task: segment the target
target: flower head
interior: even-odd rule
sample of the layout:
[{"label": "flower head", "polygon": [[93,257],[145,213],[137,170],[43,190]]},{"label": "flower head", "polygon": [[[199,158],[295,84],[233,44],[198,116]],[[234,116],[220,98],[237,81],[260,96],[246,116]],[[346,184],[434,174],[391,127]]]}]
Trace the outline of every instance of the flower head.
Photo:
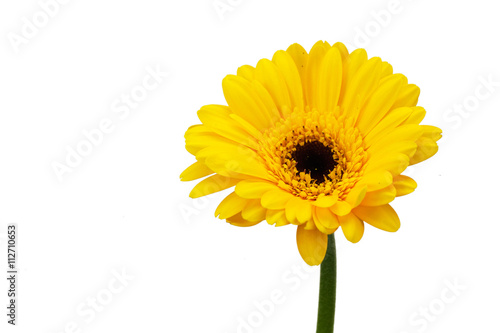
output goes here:
[{"label": "flower head", "polygon": [[235,186],[234,190],[218,206],[215,215],[236,226],[252,226],[264,221],[277,226],[296,225],[298,249],[303,259],[310,265],[319,265],[325,256],[328,234],[335,232],[340,226],[347,240],[356,243],[363,237],[365,222],[379,229],[395,233],[400,227],[400,220],[389,203],[397,197],[411,193],[416,187],[415,180],[401,174],[409,165],[421,162],[434,155],[438,149],[436,142],[441,136],[441,130],[435,126],[420,125],[426,111],[417,104],[420,89],[401,74],[393,74],[392,66],[376,57],[368,59],[365,49],[358,49],[349,54],[344,44],[337,43],[332,46],[322,41],[316,43],[308,54],[299,44],[293,44],[285,51],[277,51],[271,60],[261,59],[255,68],[247,65],[240,67],[235,75],[225,76],[222,85],[227,105],[205,105],[197,112],[202,124],[191,126],[186,133],[186,148],[198,160],[181,174],[181,180],[186,181],[207,177],[196,185],[190,195],[193,199]]}]

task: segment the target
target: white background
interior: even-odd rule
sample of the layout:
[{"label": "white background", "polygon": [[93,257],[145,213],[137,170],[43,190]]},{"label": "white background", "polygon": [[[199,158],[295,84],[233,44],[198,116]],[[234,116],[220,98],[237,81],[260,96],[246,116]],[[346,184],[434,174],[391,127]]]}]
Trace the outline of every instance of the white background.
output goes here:
[{"label": "white background", "polygon": [[[364,46],[370,56],[380,56],[422,89],[419,104],[428,110],[424,123],[440,126],[445,133],[437,156],[409,171],[420,185],[415,193],[394,202],[403,224],[399,232],[391,234],[368,227],[360,244],[351,244],[337,231],[338,261],[338,288],[336,332],[412,333],[417,332],[498,332],[500,223],[498,215],[498,137],[500,93],[500,58],[498,9],[491,0],[461,1],[402,0],[328,1],[221,0],[232,9],[218,14],[213,0],[65,1],[45,23],[41,4],[34,0],[2,1],[0,5],[0,230],[2,273],[6,264],[5,234],[8,223],[18,223],[19,236],[18,326],[6,325],[7,283],[0,272],[0,332],[75,332],[237,332],[242,320],[253,325],[238,332],[311,332],[315,331],[319,272],[316,267],[305,274],[295,243],[295,227],[274,228],[264,223],[252,228],[236,228],[212,217],[215,207],[225,194],[212,195],[205,200],[192,200],[187,197],[194,183],[180,183],[178,174],[195,159],[184,150],[183,132],[198,121],[195,113],[203,104],[224,103],[220,80],[244,64],[252,64],[297,41],[308,50],[317,40],[342,41],[351,49]],[[68,145],[73,150],[86,139],[82,132],[98,128],[102,119],[110,119],[115,127],[60,182],[53,168],[53,162],[65,163]],[[123,95],[138,90],[149,69],[170,73],[128,114],[115,112]],[[254,302],[267,304],[272,293],[282,294],[280,303],[259,311]],[[131,279],[121,284],[114,276],[124,271]],[[465,286],[466,290],[449,291],[449,283]],[[40,27],[30,33],[26,25],[35,20]],[[88,305],[97,297],[96,311]],[[419,313],[430,307],[428,318]]]}]

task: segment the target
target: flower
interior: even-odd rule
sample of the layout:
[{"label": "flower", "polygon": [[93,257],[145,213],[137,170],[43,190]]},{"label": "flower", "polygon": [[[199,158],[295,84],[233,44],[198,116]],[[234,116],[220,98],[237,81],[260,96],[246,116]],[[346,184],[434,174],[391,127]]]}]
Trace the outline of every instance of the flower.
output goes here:
[{"label": "flower", "polygon": [[297,245],[302,258],[310,265],[319,265],[325,256],[328,236],[340,227],[348,240],[355,243],[363,237],[365,222],[382,230],[394,232],[401,226],[398,216],[389,203],[397,197],[412,193],[416,187],[416,181],[401,173],[409,166],[423,161],[436,154],[441,131],[438,127],[419,124],[425,116],[425,110],[417,105],[420,89],[401,74],[393,74],[392,66],[377,57],[368,59],[366,51],[360,48],[349,54],[343,43],[329,44],[319,40],[308,53],[299,44],[293,44],[285,51],[277,51],[271,60],[261,59],[255,68],[247,65],[240,67],[235,75],[227,75],[222,82],[223,92],[228,105],[205,105],[197,113],[202,124],[191,126],[185,134],[186,148],[198,160],[181,174],[181,180],[188,181],[208,176],[194,187],[189,196],[196,198],[236,186],[218,207],[214,215],[236,226],[246,227],[255,225],[264,220],[273,225],[280,226],[292,224],[297,226]]}]

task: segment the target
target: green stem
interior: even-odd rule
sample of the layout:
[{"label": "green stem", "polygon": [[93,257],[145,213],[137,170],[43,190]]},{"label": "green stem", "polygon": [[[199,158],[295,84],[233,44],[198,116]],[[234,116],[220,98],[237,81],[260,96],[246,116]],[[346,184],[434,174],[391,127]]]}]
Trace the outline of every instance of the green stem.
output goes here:
[{"label": "green stem", "polygon": [[328,236],[327,252],[321,265],[320,274],[320,282],[319,301],[318,312],[317,329],[316,333],[333,333],[334,329],[335,304],[336,296],[336,278],[337,276],[336,251],[334,235],[333,233]]}]

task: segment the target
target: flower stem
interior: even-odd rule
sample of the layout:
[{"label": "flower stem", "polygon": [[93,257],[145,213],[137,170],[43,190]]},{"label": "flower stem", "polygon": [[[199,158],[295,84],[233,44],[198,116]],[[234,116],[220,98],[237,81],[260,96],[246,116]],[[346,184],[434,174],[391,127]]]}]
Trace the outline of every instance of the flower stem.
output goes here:
[{"label": "flower stem", "polygon": [[336,280],[337,276],[336,251],[334,235],[333,233],[328,236],[327,252],[321,265],[320,272],[320,283],[317,328],[317,333],[333,333],[334,329],[335,304],[336,296]]}]

